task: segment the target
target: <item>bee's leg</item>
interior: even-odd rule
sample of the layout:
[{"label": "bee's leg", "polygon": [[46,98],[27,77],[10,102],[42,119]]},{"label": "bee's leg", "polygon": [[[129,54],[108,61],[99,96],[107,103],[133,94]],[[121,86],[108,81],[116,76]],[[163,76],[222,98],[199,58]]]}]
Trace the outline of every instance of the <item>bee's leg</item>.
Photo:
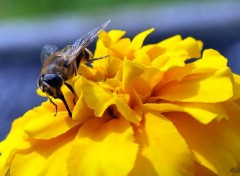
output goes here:
[{"label": "bee's leg", "polygon": [[5,176],[10,176],[10,167],[5,174]]},{"label": "bee's leg", "polygon": [[98,60],[109,57],[111,55],[106,55],[101,57],[95,58],[93,58],[93,55],[91,51],[86,48],[85,48],[83,52],[82,52],[84,57],[87,62],[92,62],[96,60]]},{"label": "bee's leg", "polygon": [[93,58],[89,60],[87,60],[89,61],[85,63],[87,66],[92,68],[93,66],[92,65],[93,61],[98,60],[109,57],[111,55],[105,55],[107,56],[103,56],[98,58]]},{"label": "bee's leg", "polygon": [[66,101],[62,93],[59,95],[59,99],[61,99],[65,106],[67,110],[70,117],[72,117],[72,114]]},{"label": "bee's leg", "polygon": [[92,61],[103,59],[109,57],[111,55],[107,55],[97,58],[92,58],[88,61],[90,62],[94,62]]},{"label": "bee's leg", "polygon": [[[90,55],[89,56],[87,60],[86,58],[87,62],[85,63],[88,67],[92,67],[92,65],[91,65],[93,61],[98,60],[109,57],[111,55],[107,55],[100,57],[96,58],[92,58],[92,54]],[[88,51],[91,52],[89,50],[85,50],[88,52]]]},{"label": "bee's leg", "polygon": [[91,65],[93,61],[101,59],[108,57],[110,56],[108,55],[101,57],[97,58],[93,58],[93,55],[91,51],[86,48],[79,54],[79,58],[78,56],[76,65],[79,66],[79,65],[81,61],[81,60],[85,60],[85,64],[89,67],[92,67],[92,65]]},{"label": "bee's leg", "polygon": [[72,86],[66,82],[64,82],[65,84],[73,94],[74,96],[73,102],[75,106],[76,103],[75,100],[75,92]]},{"label": "bee's leg", "polygon": [[57,104],[54,103],[50,97],[49,98],[50,102],[55,106],[55,112],[54,116],[56,117],[57,113]]}]

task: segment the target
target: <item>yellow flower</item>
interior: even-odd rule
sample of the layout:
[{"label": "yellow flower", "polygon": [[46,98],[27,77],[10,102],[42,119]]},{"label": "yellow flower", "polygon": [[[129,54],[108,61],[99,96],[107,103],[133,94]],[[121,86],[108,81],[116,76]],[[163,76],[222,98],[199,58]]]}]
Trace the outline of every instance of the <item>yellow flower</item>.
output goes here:
[{"label": "yellow flower", "polygon": [[[143,45],[144,40],[154,29],[150,29],[137,35],[132,41],[128,38],[122,38],[125,32],[118,30],[100,33],[94,54],[95,58],[111,55],[107,58],[94,61],[91,68],[83,64],[79,65],[79,75],[69,81],[76,93],[76,105],[73,104],[74,95],[63,85],[62,90],[72,112],[72,119],[68,117],[68,113],[63,103],[59,100],[54,101],[58,107],[57,117],[54,117],[55,108],[49,100],[14,121],[10,132],[6,139],[0,143],[0,175],[22,176],[31,175],[46,175],[95,176],[101,175],[106,176],[129,175],[133,176],[150,175],[182,176],[231,175],[231,170],[239,168],[240,154],[240,76],[231,72],[227,65],[227,60],[219,53],[212,49],[205,50],[201,57],[202,42],[190,37],[183,39],[178,35],[155,44]],[[198,58],[193,62],[188,59]]]}]

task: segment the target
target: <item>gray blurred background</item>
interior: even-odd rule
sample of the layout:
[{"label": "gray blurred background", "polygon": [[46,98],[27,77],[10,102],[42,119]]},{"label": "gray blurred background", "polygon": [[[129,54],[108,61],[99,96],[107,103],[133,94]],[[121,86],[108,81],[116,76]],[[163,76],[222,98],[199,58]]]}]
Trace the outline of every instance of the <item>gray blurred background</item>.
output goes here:
[{"label": "gray blurred background", "polygon": [[[192,36],[205,42],[204,48],[212,48],[216,49],[229,59],[229,65],[235,73],[240,73],[240,1],[236,0],[219,0],[203,1],[177,0],[173,1],[161,0],[99,0],[85,1],[87,0],[44,0],[40,1],[24,0],[1,0],[0,13],[0,140],[4,139],[10,129],[13,119],[23,115],[28,110],[41,104],[46,99],[39,97],[36,93],[36,82],[41,69],[40,54],[41,49],[44,44],[55,44],[60,48],[72,43],[77,39],[90,30],[109,19],[113,20],[107,29],[118,29],[127,30],[127,37],[132,37],[136,34],[142,31],[152,27],[156,28],[155,32],[147,38],[146,43],[157,42],[173,35],[180,34],[184,37]],[[94,50],[94,42],[89,48]]]}]

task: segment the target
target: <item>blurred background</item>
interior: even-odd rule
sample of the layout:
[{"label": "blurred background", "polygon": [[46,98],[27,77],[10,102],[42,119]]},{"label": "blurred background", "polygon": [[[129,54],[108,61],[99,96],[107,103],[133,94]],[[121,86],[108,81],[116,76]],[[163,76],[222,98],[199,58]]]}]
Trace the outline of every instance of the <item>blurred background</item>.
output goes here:
[{"label": "blurred background", "polygon": [[[240,0],[210,0],[206,1],[176,0],[94,0],[43,0],[39,1],[25,0],[1,0],[0,13],[0,141],[5,138],[10,129],[13,119],[23,115],[28,110],[41,104],[46,99],[39,97],[36,93],[36,83],[41,69],[40,54],[41,49],[44,44],[55,44],[60,48],[72,43],[84,34],[108,19],[112,20],[107,30],[114,29],[120,29],[128,31],[126,36],[131,37],[142,31],[152,27],[156,28],[155,32],[147,38],[146,43],[156,42],[169,37],[180,33],[183,37],[192,36],[205,42],[204,48],[212,48],[216,49],[229,59],[229,65],[235,73],[240,73]],[[89,49],[94,49],[94,42]]]}]

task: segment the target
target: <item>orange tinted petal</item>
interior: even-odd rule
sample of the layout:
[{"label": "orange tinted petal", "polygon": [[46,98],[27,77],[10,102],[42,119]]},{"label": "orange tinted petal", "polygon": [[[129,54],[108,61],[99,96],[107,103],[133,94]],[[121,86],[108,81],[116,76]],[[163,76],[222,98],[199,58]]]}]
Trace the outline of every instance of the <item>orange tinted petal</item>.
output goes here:
[{"label": "orange tinted petal", "polygon": [[195,162],[195,175],[193,176],[216,176],[216,174],[215,174],[210,170],[203,166],[198,163]]}]

